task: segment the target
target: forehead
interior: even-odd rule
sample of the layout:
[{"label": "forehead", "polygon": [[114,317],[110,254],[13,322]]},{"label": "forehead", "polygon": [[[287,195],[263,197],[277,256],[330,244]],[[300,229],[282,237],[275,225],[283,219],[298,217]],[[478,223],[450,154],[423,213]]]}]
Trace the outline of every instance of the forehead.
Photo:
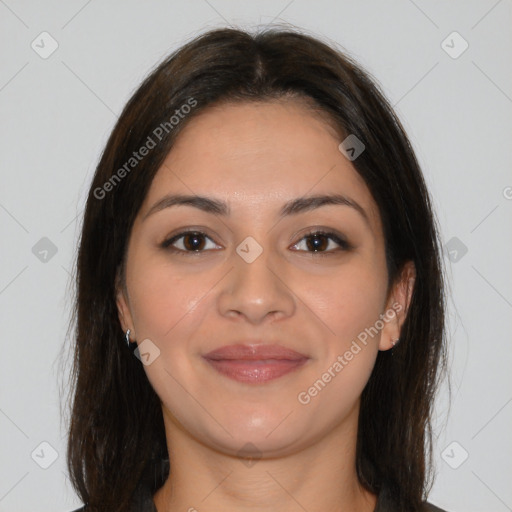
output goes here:
[{"label": "forehead", "polygon": [[177,138],[165,161],[155,176],[141,211],[143,215],[161,196],[173,192],[214,196],[230,202],[234,211],[257,206],[261,210],[265,205],[270,209],[280,207],[283,202],[310,194],[341,193],[352,197],[366,209],[376,228],[379,223],[378,209],[365,183],[352,164],[338,149],[342,137],[324,117],[313,111],[301,100],[230,103],[209,107],[191,119]]}]

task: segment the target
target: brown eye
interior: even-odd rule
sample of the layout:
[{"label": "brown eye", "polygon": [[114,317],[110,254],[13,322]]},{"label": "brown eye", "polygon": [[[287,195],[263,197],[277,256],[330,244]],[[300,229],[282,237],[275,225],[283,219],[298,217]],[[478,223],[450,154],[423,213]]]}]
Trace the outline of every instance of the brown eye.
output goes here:
[{"label": "brown eye", "polygon": [[[161,245],[162,248],[178,252],[193,252],[197,253],[201,252],[205,252],[204,250],[208,244],[208,240],[213,244],[213,248],[218,248],[206,234],[198,231],[186,231],[178,234],[165,241]],[[208,247],[210,250],[212,247]]]},{"label": "brown eye", "polygon": [[325,251],[329,244],[329,239],[324,235],[319,234],[315,234],[306,238],[307,241],[306,244],[308,248],[314,251]]},{"label": "brown eye", "polygon": [[201,234],[195,233],[191,233],[183,236],[183,243],[184,247],[188,250],[200,250],[204,248],[205,244],[204,236]]},{"label": "brown eye", "polygon": [[[305,236],[296,244],[292,247],[299,247],[301,244],[303,248],[298,250],[312,253],[314,255],[328,255],[332,253],[335,253],[341,250],[346,250],[350,249],[350,244],[335,233],[320,231],[316,231],[310,233]],[[335,244],[333,248],[333,243]]]}]

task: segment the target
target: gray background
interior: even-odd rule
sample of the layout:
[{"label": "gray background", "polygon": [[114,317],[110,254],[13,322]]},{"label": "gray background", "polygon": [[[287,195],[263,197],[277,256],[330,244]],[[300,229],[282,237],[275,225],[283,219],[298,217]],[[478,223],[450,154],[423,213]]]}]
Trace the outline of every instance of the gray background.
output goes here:
[{"label": "gray background", "polygon": [[[429,500],[450,511],[484,512],[512,510],[512,438],[511,333],[512,323],[511,215],[512,211],[512,116],[512,4],[511,0],[461,1],[308,1],[300,0],[235,2],[226,0],[194,0],[190,2],[85,0],[43,2],[0,0],[0,212],[2,263],[0,267],[1,359],[0,383],[0,512],[69,511],[80,504],[69,485],[65,465],[66,417],[61,416],[66,385],[71,340],[66,331],[72,297],[71,276],[86,191],[106,139],[126,101],[148,71],[168,53],[206,29],[232,24],[247,29],[270,23],[290,23],[340,45],[376,77],[405,125],[430,186],[442,231],[449,288],[449,324],[452,394],[450,407],[445,384],[436,406],[437,436],[435,450],[437,478]],[[52,40],[41,32],[48,32],[59,47],[50,55]]]}]

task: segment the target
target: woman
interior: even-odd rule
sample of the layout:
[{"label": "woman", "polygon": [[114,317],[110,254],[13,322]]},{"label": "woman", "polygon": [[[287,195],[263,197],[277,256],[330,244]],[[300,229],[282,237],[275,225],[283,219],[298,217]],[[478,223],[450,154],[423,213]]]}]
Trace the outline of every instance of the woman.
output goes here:
[{"label": "woman", "polygon": [[197,37],[159,64],[130,99],[108,141],[95,174],[87,202],[77,262],[76,344],[68,461],[71,480],[87,511],[131,511],[355,510],[365,512],[441,510],[425,502],[431,485],[431,415],[434,396],[445,366],[444,294],[437,228],[422,173],[401,125],[372,79],[346,55],[315,38],[290,30],[269,30],[253,35],[237,30],[219,28]]}]

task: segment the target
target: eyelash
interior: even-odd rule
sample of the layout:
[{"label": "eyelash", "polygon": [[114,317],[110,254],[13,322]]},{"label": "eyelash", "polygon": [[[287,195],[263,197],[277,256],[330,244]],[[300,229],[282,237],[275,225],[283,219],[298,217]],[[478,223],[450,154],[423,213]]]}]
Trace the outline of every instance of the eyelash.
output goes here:
[{"label": "eyelash", "polygon": [[[321,230],[313,230],[302,236],[302,238],[293,245],[297,245],[305,239],[314,237],[315,236],[324,236],[338,244],[340,246],[338,249],[326,251],[302,251],[298,250],[297,252],[306,252],[314,256],[322,256],[320,257],[330,256],[340,251],[348,251],[353,247],[345,240],[335,233],[333,232]],[[167,239],[159,245],[161,248],[181,255],[197,255],[208,251],[209,250],[191,251],[179,249],[172,247],[173,243],[187,235],[196,235],[203,236],[213,242],[213,240],[204,233],[200,231],[191,230],[189,231],[184,231]]]}]

